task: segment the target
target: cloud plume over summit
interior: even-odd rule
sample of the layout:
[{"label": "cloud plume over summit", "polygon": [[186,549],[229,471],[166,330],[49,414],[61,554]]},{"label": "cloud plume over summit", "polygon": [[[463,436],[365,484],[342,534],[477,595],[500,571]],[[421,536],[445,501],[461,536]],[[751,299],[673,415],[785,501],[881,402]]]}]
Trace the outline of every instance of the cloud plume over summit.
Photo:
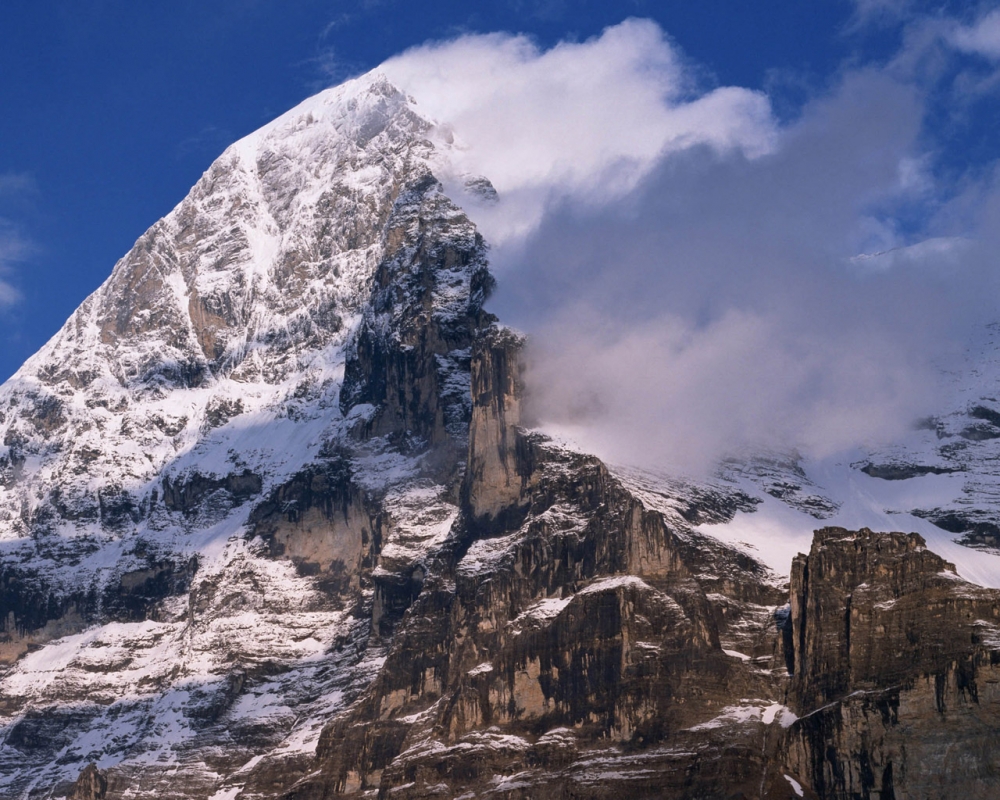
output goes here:
[{"label": "cloud plume over summit", "polygon": [[475,209],[475,218],[491,243],[500,289],[493,305],[502,318],[531,334],[529,385],[531,408],[543,426],[566,433],[609,459],[703,470],[728,452],[745,447],[791,447],[819,456],[897,435],[940,402],[939,367],[956,356],[968,327],[989,319],[996,284],[989,265],[997,194],[987,178],[946,193],[936,184],[925,126],[928,99],[918,79],[891,67],[849,67],[790,124],[774,120],[766,95],[740,87],[702,87],[697,71],[655,23],[632,20],[607,30],[600,38],[543,51],[521,36],[470,36],[413,50],[385,65],[390,78],[415,97],[418,109],[443,123],[438,130],[451,156],[444,178],[483,174],[495,184],[501,201]]},{"label": "cloud plume over summit", "polygon": [[667,154],[704,144],[719,152],[741,151],[753,157],[770,150],[776,133],[768,100],[763,94],[734,86],[699,92],[694,74],[660,28],[650,21],[628,20],[583,43],[563,43],[545,52],[525,37],[502,34],[470,36],[414,49],[382,65],[390,80],[416,97],[418,110],[441,123],[451,170],[488,177],[505,201],[499,209],[483,209],[477,220],[495,245],[531,232],[548,206],[564,198],[589,199],[599,205],[627,194]]}]

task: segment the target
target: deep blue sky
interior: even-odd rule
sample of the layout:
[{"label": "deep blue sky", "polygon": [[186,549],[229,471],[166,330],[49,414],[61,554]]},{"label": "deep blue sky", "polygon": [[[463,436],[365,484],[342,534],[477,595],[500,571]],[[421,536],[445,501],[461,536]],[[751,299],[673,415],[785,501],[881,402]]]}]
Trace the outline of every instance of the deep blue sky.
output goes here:
[{"label": "deep blue sky", "polygon": [[450,2],[275,0],[180,0],[138,3],[131,0],[6,0],[0,8],[0,177],[0,233],[17,236],[29,245],[1,277],[20,291],[21,300],[0,314],[0,379],[6,378],[54,333],[76,306],[106,278],[114,264],[146,228],[170,211],[224,147],[325,86],[368,69],[409,46],[466,32],[508,31],[529,33],[544,47],[563,39],[585,39],[630,15],[656,19],[703,73],[704,84],[732,84],[769,91],[780,116],[794,116],[799,103],[826,82],[847,59],[891,53],[895,45],[892,28],[870,28],[863,34],[846,32],[855,7],[847,0],[767,0],[753,3],[691,0],[511,0],[477,4]]}]

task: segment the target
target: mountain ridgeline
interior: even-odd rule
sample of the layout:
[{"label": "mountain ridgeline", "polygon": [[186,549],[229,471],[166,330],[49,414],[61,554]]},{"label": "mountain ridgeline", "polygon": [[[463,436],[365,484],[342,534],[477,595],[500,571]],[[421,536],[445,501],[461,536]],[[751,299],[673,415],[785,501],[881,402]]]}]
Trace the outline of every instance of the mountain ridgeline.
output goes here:
[{"label": "mountain ridgeline", "polygon": [[[0,389],[0,797],[90,800],[331,800],[335,798],[760,798],[989,798],[1000,792],[1000,590],[967,582],[921,535],[821,526],[840,506],[812,485],[794,458],[730,464],[717,480],[693,481],[610,466],[523,425],[524,339],[483,309],[494,284],[474,210],[497,199],[487,177],[449,173],[448,142],[412,99],[376,72],[320,94],[228,149],[173,211],[150,229],[52,340]],[[712,534],[775,501],[816,523],[811,549],[776,573],[747,545]],[[902,458],[855,469],[871,481],[947,478],[966,467],[907,467]],[[987,540],[964,542],[991,559]]]}]

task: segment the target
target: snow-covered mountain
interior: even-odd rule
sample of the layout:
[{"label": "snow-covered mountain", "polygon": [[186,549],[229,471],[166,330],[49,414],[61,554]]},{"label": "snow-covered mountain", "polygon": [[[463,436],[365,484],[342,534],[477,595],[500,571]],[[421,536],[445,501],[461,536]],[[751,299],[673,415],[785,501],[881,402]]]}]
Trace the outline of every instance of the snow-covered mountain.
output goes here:
[{"label": "snow-covered mountain", "polygon": [[786,455],[754,456],[728,462],[720,471],[720,478],[758,496],[761,501],[752,514],[738,514],[733,521],[709,532],[731,543],[750,542],[749,551],[779,572],[785,572],[794,554],[810,548],[812,519],[851,529],[900,530],[920,533],[933,551],[955,564],[960,575],[977,584],[1000,589],[1000,394],[1000,327],[992,325],[981,331],[977,341],[970,342],[962,360],[948,365],[941,378],[945,388],[940,411],[935,416],[913,422],[911,431],[892,444],[867,447],[823,459],[806,459]]},{"label": "snow-covered mountain", "polygon": [[[864,756],[879,765],[879,785],[928,787],[915,765],[941,743],[929,735],[912,739],[910,762],[897,755],[889,722],[878,745],[849,738],[869,709],[852,706],[859,691],[921,691],[926,679],[942,698],[964,695],[969,669],[993,670],[1000,642],[992,587],[1000,587],[997,450],[1000,431],[994,342],[984,342],[957,375],[954,406],[893,448],[815,464],[781,453],[733,460],[710,482],[614,467],[520,427],[520,339],[482,309],[493,285],[486,246],[468,214],[497,198],[487,176],[467,175],[443,185],[453,139],[378,71],[319,94],[225,151],[178,206],[144,235],[52,339],[0,391],[0,797],[316,798],[344,794],[403,796],[605,797],[629,787],[639,796],[845,796],[854,773],[827,774],[809,715],[817,702],[843,699],[842,760]],[[977,614],[978,633],[934,661],[915,654],[905,681],[891,657],[863,648],[867,673],[848,658],[844,683],[825,679],[822,643],[842,634],[804,579],[809,564],[819,582],[825,557],[860,587],[902,574],[865,614],[890,616],[898,599],[931,596],[949,613]],[[826,532],[808,552],[818,526],[919,531],[926,540]],[[927,622],[902,602],[907,637]],[[813,618],[835,626],[813,645]],[[955,706],[947,723],[962,728],[965,711]],[[967,712],[992,736],[998,725]],[[834,576],[823,597],[841,597]]]},{"label": "snow-covered mountain", "polygon": [[[150,229],[51,341],[0,390],[3,443],[0,495],[6,744],[0,755],[0,787],[11,796],[73,778],[91,760],[139,771],[188,769],[204,787],[283,741],[297,753],[315,745],[319,722],[334,710],[350,676],[331,673],[323,654],[363,638],[343,596],[371,605],[372,587],[359,573],[376,558],[399,569],[410,568],[444,537],[457,513],[455,448],[464,449],[469,415],[469,345],[490,282],[482,243],[468,219],[442,192],[431,171],[430,123],[413,110],[413,102],[376,74],[319,94],[225,151],[177,208]],[[390,344],[411,356],[410,387],[370,385],[363,359],[383,357]],[[347,544],[323,542],[316,529],[333,525],[358,536]],[[225,770],[204,762],[203,746],[230,749]],[[253,693],[232,693],[256,670],[268,675]],[[232,746],[242,727],[254,745]],[[227,724],[202,730],[225,709]],[[377,504],[378,532],[366,515]]]}]

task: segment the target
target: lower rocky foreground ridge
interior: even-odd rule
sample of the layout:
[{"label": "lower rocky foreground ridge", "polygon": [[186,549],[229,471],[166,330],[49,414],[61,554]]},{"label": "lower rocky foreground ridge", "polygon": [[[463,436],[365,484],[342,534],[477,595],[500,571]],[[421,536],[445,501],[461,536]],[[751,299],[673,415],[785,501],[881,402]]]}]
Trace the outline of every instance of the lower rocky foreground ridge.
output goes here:
[{"label": "lower rocky foreground ridge", "polygon": [[[73,785],[36,787],[27,796],[103,800],[134,797],[317,800],[342,796],[393,798],[810,798],[988,798],[1000,791],[1000,592],[967,583],[917,535],[826,527],[816,531],[810,553],[796,558],[787,595],[758,563],[696,531],[693,525],[728,519],[749,497],[692,492],[672,498],[674,510],[650,511],[600,460],[567,451],[518,426],[517,337],[492,327],[476,341],[472,361],[472,408],[467,469],[459,490],[460,512],[445,539],[409,574],[380,567],[377,556],[362,563],[360,578],[341,581],[339,592],[371,584],[348,608],[357,630],[324,658],[338,689],[350,699],[326,721],[314,755],[275,746],[238,765],[204,745],[220,780],[211,786],[179,769],[89,766]],[[226,726],[229,710],[276,676],[258,663],[229,687],[229,699],[204,724]],[[325,536],[348,538],[352,526],[330,523]],[[289,548],[303,532],[285,524],[280,536]],[[354,501],[342,495],[339,519],[350,519]],[[252,731],[241,731],[243,753],[253,749]]]}]

